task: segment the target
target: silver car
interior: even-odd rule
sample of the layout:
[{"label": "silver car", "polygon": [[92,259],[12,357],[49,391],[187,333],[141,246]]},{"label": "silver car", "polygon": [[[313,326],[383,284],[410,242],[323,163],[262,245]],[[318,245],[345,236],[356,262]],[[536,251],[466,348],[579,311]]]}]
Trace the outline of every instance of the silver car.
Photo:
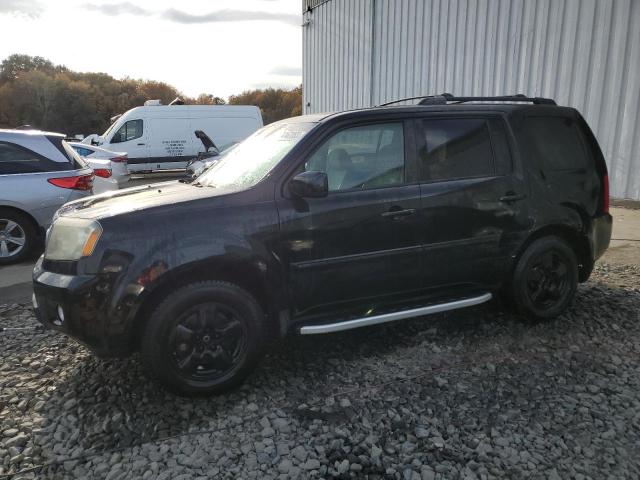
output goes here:
[{"label": "silver car", "polygon": [[128,156],[126,152],[114,152],[97,146],[74,142],[69,142],[69,144],[86,162],[94,171],[94,178],[93,193],[98,194],[107,191],[117,190],[126,187],[130,179],[130,174],[128,168]]},{"label": "silver car", "polygon": [[0,130],[0,265],[21,261],[38,242],[49,225],[56,210],[65,203],[92,194],[93,173],[82,158],[65,142],[63,135],[33,130]]}]

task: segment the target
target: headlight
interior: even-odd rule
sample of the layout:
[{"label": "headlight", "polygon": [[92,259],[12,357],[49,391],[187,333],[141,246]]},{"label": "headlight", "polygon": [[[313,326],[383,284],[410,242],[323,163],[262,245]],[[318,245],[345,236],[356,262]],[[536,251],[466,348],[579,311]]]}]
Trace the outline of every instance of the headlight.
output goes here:
[{"label": "headlight", "polygon": [[48,237],[45,254],[45,258],[51,260],[76,260],[91,255],[102,233],[102,228],[97,221],[70,217],[59,217],[52,225]]}]

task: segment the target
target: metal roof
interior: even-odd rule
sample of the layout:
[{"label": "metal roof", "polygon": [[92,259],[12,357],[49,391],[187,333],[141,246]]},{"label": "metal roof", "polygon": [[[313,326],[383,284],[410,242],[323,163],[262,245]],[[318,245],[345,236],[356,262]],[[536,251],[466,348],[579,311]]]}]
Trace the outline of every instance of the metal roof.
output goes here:
[{"label": "metal roof", "polygon": [[458,95],[507,95],[521,92],[529,96],[554,98],[560,104],[578,108],[597,136],[608,165],[612,196],[640,199],[640,0],[346,0],[310,3],[312,10],[304,13],[303,42],[303,111],[307,113],[367,107],[399,98],[442,92],[452,92]]}]

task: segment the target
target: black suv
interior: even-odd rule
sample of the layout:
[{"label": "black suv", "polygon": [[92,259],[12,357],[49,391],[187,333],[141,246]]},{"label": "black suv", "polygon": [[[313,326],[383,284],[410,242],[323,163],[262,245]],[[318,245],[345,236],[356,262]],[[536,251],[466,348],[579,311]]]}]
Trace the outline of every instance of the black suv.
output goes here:
[{"label": "black suv", "polygon": [[124,356],[138,350],[152,375],[172,390],[186,394],[219,393],[239,383],[253,368],[269,340],[295,330],[301,334],[328,333],[480,304],[501,293],[519,312],[535,319],[555,318],[569,306],[579,282],[587,281],[595,261],[609,245],[612,219],[608,212],[608,179],[604,157],[589,127],[575,109],[556,106],[553,100],[521,97],[454,97],[447,95],[424,98],[419,105],[381,107],[331,114],[302,116],[267,125],[232,150],[196,180],[166,182],[76,201],[61,207],[48,234],[46,252],[34,268],[34,307],[41,323],[75,337],[102,356]]}]

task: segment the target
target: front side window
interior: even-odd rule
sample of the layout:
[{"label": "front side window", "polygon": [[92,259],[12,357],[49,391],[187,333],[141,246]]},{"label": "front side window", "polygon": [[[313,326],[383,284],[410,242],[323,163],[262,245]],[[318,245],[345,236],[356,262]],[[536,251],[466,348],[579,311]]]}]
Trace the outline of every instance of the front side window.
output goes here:
[{"label": "front side window", "polygon": [[136,139],[142,137],[143,131],[143,120],[139,119],[137,120],[131,120],[126,122],[117,130],[112,139],[110,143],[120,143]]},{"label": "front side window", "polygon": [[424,147],[420,153],[421,171],[421,179],[428,182],[461,179],[494,175],[493,153],[486,121],[481,119],[430,119],[423,122]]},{"label": "front side window", "polygon": [[405,180],[405,163],[403,123],[396,123],[377,124],[348,128],[333,135],[321,145],[305,164],[305,171],[321,171],[327,174],[330,192],[358,189],[366,189],[379,188],[403,184]]}]

